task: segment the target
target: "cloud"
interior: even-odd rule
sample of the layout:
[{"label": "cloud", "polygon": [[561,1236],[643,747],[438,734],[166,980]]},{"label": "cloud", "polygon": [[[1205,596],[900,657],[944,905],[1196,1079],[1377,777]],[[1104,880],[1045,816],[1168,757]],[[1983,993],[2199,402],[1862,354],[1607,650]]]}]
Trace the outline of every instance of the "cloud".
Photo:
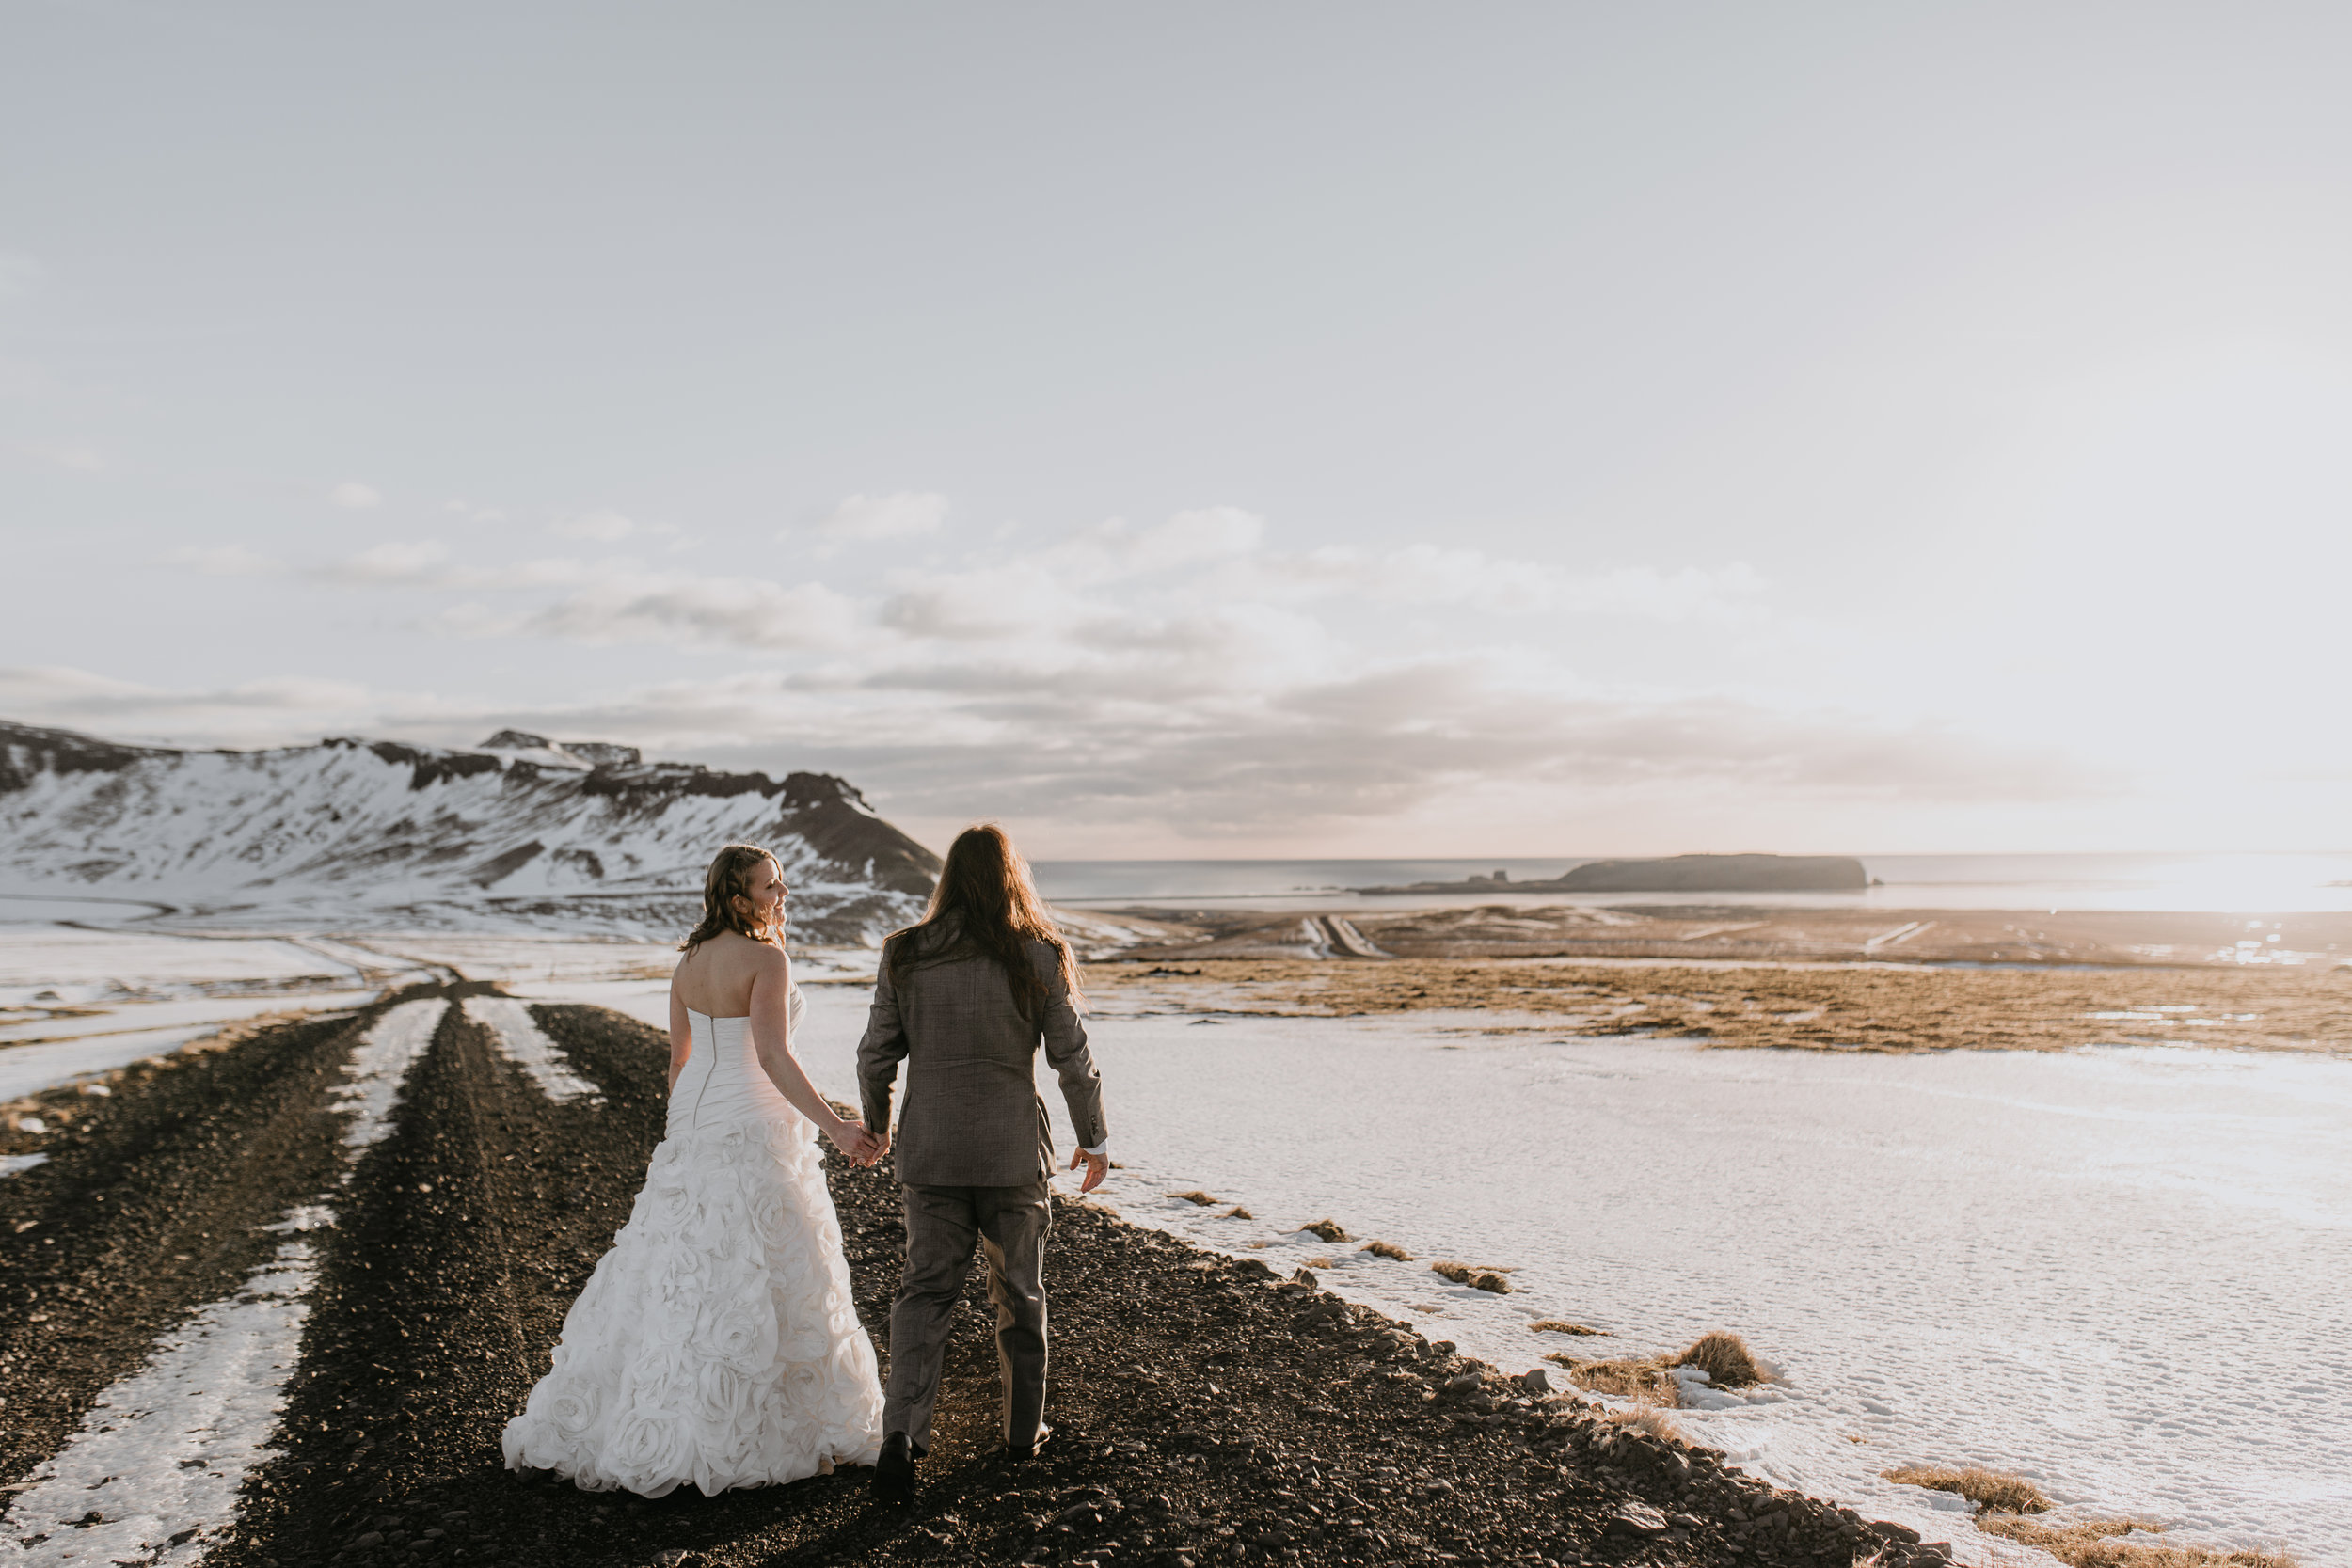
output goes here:
[{"label": "cloud", "polygon": [[1669,807],[1693,820],[1763,800],[1810,806],[1819,816],[1891,802],[1963,806],[2104,800],[2131,783],[2058,754],[1831,711],[1790,711],[1719,697],[1643,698],[1590,692],[1530,675],[1522,659],[1498,654],[1400,661],[1256,689],[1213,682],[1144,690],[1085,672],[1057,676],[1015,664],[907,664],[862,677],[838,666],[807,674],[768,670],[617,692],[539,721],[543,725],[612,736],[669,754],[762,767],[820,768],[844,772],[896,816],[939,821],[994,814],[1074,831],[1089,823],[1200,842],[1303,835],[1416,816],[1426,821],[1501,788],[1537,801],[1543,821],[1566,821],[1626,801]]},{"label": "cloud", "polygon": [[548,531],[563,537],[612,543],[627,537],[636,531],[636,525],[628,517],[615,512],[599,511],[563,516],[548,524]]},{"label": "cloud", "polygon": [[1213,508],[1177,514],[1163,523],[1140,528],[1115,518],[1010,560],[984,561],[956,569],[902,571],[890,575],[895,589],[878,610],[881,624],[914,636],[966,641],[1099,635],[1103,626],[1133,619],[1144,602],[1115,597],[1108,591],[1139,585],[1149,599],[1152,586],[1140,579],[1247,558],[1263,539],[1263,520],[1236,508]]},{"label": "cloud", "polygon": [[[658,571],[627,557],[470,563],[437,540],[383,543],[313,573],[331,581],[449,595],[423,624],[444,634],[746,653],[694,682],[612,690],[531,714],[496,707],[497,722],[600,736],[680,756],[842,770],[894,812],[939,820],[983,812],[1196,839],[1274,842],[1340,825],[1441,817],[1486,791],[1518,790],[1544,822],[1625,801],[1725,812],[1761,800],[1835,803],[2083,801],[2123,786],[2063,754],[1846,712],[1795,708],[1735,690],[1605,686],[1565,664],[1551,637],[1562,619],[1592,615],[1737,626],[1743,641],[1770,609],[1766,583],[1745,564],[1567,566],[1433,543],[1281,552],[1254,513],[1214,506],[1139,525],[1114,518],[1040,543],[995,541],[934,565],[876,565],[840,583]],[[465,744],[491,706],[375,705],[377,730]],[[1423,642],[1397,635],[1401,608],[1456,627]],[[182,554],[199,571],[260,569],[228,548]]]},{"label": "cloud", "polygon": [[0,713],[19,721],[89,731],[109,738],[264,746],[317,737],[323,725],[347,725],[379,712],[382,699],[359,685],[283,675],[212,689],[167,689],[126,681],[70,667],[0,667]]},{"label": "cloud", "polygon": [[317,569],[316,575],[328,579],[358,584],[431,587],[461,586],[470,580],[469,574],[450,565],[451,551],[447,546],[436,540],[386,542],[337,563]]},{"label": "cloud", "polygon": [[1049,633],[1100,610],[1042,563],[1017,562],[955,572],[902,574],[902,586],[884,600],[878,614],[882,625],[914,636],[961,641],[987,641],[1013,637],[1033,631]]},{"label": "cloud", "polygon": [[1234,507],[1222,506],[1177,513],[1162,524],[1136,530],[1117,519],[1095,530],[1092,538],[1127,572],[1152,572],[1245,556],[1256,550],[1263,540],[1264,523],[1262,517]]},{"label": "cloud", "polygon": [[283,563],[239,545],[210,546],[183,546],[160,558],[163,563],[185,566],[204,575],[220,577],[278,575],[285,570]]},{"label": "cloud", "polygon": [[523,633],[593,642],[645,642],[775,650],[830,649],[848,645],[855,637],[862,618],[856,602],[814,581],[787,586],[752,578],[632,575],[626,579],[603,582],[546,607],[523,619],[516,628]]},{"label": "cloud", "polygon": [[947,497],[932,492],[896,492],[873,498],[862,493],[845,497],[818,527],[819,535],[841,542],[862,542],[910,537],[936,532],[947,512]]},{"label": "cloud", "polygon": [[380,505],[385,498],[375,489],[356,481],[347,481],[335,486],[328,492],[328,499],[336,506],[347,509],[369,509]]},{"label": "cloud", "polygon": [[[0,669],[0,714],[124,738],[256,745],[350,732],[465,746],[501,725],[598,736],[716,765],[839,771],[897,819],[938,823],[993,815],[1120,843],[1293,842],[1406,821],[1467,837],[1490,830],[1535,842],[1609,812],[1637,809],[1691,832],[1735,813],[1801,813],[1833,825],[1888,805],[1979,810],[2057,805],[2101,811],[2137,782],[2065,755],[1932,726],[1890,724],[1831,709],[1794,710],[1718,695],[1645,695],[1591,689],[1512,649],[1333,664],[1316,657],[1255,669],[1200,657],[1189,640],[1169,656],[1121,648],[1053,671],[1024,659],[869,659],[856,637],[811,667],[731,670],[589,694],[573,703],[537,706],[377,691],[336,682],[284,677],[217,689],[163,689],[69,669]],[[604,641],[681,640],[797,650],[842,638],[850,602],[822,589],[682,579],[644,583],[635,596],[570,595],[555,606],[516,612],[459,605],[444,618],[477,617],[476,631],[524,632]],[[1498,797],[1521,802],[1514,817],[1483,815]]]},{"label": "cloud", "polygon": [[561,589],[608,581],[627,581],[642,578],[646,568],[638,561],[617,557],[593,562],[576,558],[540,558],[493,566],[468,565],[454,560],[450,547],[438,540],[389,541],[337,562],[310,568],[305,574],[318,579],[353,585],[456,591]]},{"label": "cloud", "polygon": [[1579,574],[1540,562],[1491,556],[1481,550],[1420,544],[1373,555],[1348,546],[1329,546],[1295,555],[1268,555],[1253,565],[1271,593],[1345,594],[1390,605],[1467,605],[1507,613],[1560,612],[1619,615],[1671,621],[1744,614],[1766,585],[1760,576],[1741,562],[1716,568],[1685,567],[1669,571],[1643,564]]}]

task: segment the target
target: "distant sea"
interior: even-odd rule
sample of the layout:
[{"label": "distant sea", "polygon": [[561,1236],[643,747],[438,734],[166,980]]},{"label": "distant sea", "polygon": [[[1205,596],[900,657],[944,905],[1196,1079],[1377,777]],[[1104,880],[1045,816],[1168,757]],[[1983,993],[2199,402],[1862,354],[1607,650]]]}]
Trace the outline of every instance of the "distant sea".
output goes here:
[{"label": "distant sea", "polygon": [[1081,907],[1173,903],[1197,908],[1377,908],[1453,902],[1640,905],[1716,902],[1785,907],[2292,912],[2352,911],[2352,852],[2163,854],[1860,855],[1865,869],[1883,884],[1851,894],[1603,895],[1515,894],[1491,886],[1452,895],[1415,895],[1408,900],[1357,895],[1351,889],[1462,880],[1501,870],[1513,881],[1549,879],[1595,858],[1375,860],[1041,861],[1034,866],[1041,891],[1055,902]]}]

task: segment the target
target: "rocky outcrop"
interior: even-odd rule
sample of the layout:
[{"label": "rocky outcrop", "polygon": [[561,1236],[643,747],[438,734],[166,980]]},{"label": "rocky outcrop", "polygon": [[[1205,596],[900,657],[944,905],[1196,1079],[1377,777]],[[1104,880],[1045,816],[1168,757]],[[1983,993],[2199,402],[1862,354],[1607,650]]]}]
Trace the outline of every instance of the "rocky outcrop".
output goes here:
[{"label": "rocky outcrop", "polygon": [[479,749],[488,751],[543,752],[592,767],[606,764],[634,764],[642,761],[642,752],[638,748],[599,741],[579,741],[558,742],[541,736],[510,728],[499,731],[482,742]]},{"label": "rocky outcrop", "polygon": [[1350,890],[1362,895],[1390,895],[1508,892],[1513,894],[1676,892],[1699,893],[1852,891],[1871,885],[1861,862],[1851,857],[1701,854],[1643,860],[1602,860],[1578,865],[1558,879],[1512,881],[1504,869],[1450,883],[1430,882]]},{"label": "rocky outcrop", "polygon": [[1606,860],[1577,866],[1552,884],[1562,891],[1602,892],[1740,892],[1851,891],[1867,888],[1869,879],[1860,861],[1850,857],[1738,854],[1730,855],[1689,855],[1649,860]]},{"label": "rocky outcrop", "polygon": [[130,892],[198,917],[351,926],[514,927],[642,933],[675,931],[695,913],[704,866],[721,844],[746,840],[772,849],[793,888],[792,916],[804,938],[858,941],[914,918],[932,886],[937,857],[877,816],[850,784],[825,773],[723,772],[692,764],[642,762],[633,749],[502,732],[481,749],[441,749],[394,741],[332,738],[311,746],[246,752],[124,746],[73,733],[0,722],[0,890]]}]

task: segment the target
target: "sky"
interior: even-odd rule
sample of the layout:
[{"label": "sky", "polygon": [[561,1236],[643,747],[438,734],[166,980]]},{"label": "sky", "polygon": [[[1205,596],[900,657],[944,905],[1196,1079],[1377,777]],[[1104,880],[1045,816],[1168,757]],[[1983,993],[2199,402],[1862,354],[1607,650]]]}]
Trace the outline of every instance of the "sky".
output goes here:
[{"label": "sky", "polygon": [[2352,8],[2325,5],[1185,5],[42,4],[0,4],[0,717],[143,742],[250,748],[354,734],[464,746],[508,726],[724,767],[836,771],[926,843],[996,818],[1040,858],[2341,848],[2352,844],[2344,630],[2352,557]]}]

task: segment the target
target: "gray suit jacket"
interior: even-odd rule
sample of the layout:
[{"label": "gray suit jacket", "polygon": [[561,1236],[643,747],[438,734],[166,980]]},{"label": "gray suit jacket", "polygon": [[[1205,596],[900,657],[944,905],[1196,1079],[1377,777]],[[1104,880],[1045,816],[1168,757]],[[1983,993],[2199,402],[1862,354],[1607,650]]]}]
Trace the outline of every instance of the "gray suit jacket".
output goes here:
[{"label": "gray suit jacket", "polygon": [[1028,955],[1048,992],[1041,1019],[1033,1022],[1022,1019],[1006,974],[992,959],[974,958],[920,964],[908,972],[903,990],[893,984],[888,947],[882,957],[867,1026],[858,1053],[865,1125],[875,1132],[887,1128],[899,1061],[907,1062],[907,1086],[893,1150],[900,1181],[918,1186],[1018,1186],[1051,1177],[1054,1160],[1046,1109],[1035,1087],[1034,1059],[1041,1041],[1057,1075],[1080,1147],[1098,1147],[1107,1139],[1099,1078],[1081,1025],[1048,942],[1032,941]]}]

